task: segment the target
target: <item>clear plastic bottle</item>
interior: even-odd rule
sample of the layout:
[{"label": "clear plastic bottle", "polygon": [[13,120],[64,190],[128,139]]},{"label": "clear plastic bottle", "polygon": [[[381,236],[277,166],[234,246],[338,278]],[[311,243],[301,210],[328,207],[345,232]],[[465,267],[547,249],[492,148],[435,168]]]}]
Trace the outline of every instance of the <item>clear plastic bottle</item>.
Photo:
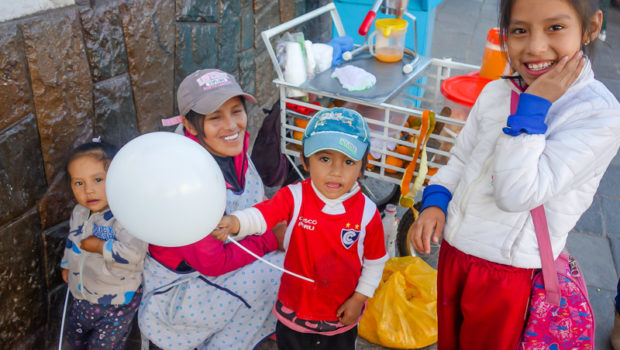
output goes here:
[{"label": "clear plastic bottle", "polygon": [[396,206],[393,204],[387,204],[384,212],[384,216],[382,220],[383,228],[384,229],[385,243],[386,250],[390,258],[397,256],[396,251],[396,239],[399,220],[396,216]]}]

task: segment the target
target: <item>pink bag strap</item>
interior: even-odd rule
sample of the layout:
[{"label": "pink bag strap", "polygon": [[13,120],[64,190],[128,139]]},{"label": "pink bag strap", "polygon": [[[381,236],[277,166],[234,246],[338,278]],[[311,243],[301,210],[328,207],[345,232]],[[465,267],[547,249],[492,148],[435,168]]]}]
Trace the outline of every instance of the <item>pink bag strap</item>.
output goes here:
[{"label": "pink bag strap", "polygon": [[[555,266],[546,216],[544,206],[540,205],[530,211],[535,229],[540,255],[542,267],[543,278],[545,286],[546,298],[547,303],[558,306],[560,305],[561,296],[559,283],[557,277],[557,271]],[[518,103],[519,95],[516,91],[511,91],[511,103],[510,110],[511,114],[515,114]]]},{"label": "pink bag strap", "polygon": [[547,303],[558,306],[560,305],[560,299],[561,299],[559,282],[557,276],[557,271],[555,266],[546,216],[544,206],[540,205],[530,211],[535,229],[541,259],[543,279],[545,285],[546,299]]}]

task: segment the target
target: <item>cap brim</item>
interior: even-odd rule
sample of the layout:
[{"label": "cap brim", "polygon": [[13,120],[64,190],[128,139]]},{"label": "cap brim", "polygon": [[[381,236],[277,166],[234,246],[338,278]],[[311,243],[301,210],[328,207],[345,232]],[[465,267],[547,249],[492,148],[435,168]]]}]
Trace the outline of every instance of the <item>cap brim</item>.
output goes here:
[{"label": "cap brim", "polygon": [[[315,134],[304,140],[303,144],[304,156],[308,157],[320,151],[327,150],[334,150],[339,152],[356,161],[360,161],[363,157],[366,151],[368,144],[346,134],[335,132],[324,132]],[[345,140],[347,142],[341,142],[341,140]]]},{"label": "cap brim", "polygon": [[206,115],[214,113],[217,109],[227,101],[232,98],[239,96],[244,98],[244,99],[253,103],[257,103],[256,99],[252,95],[245,93],[240,93],[236,92],[234,93],[217,95],[217,94],[206,95],[194,104],[194,106],[190,109],[200,114]]}]

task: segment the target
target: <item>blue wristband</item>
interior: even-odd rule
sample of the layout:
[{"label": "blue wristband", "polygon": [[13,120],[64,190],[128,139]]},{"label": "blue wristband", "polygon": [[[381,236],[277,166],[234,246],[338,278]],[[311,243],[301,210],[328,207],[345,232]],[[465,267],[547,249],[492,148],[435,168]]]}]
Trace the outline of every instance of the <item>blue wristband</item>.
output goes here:
[{"label": "blue wristband", "polygon": [[446,215],[449,201],[452,199],[452,195],[449,190],[445,187],[440,185],[435,184],[427,186],[424,190],[422,200],[422,205],[421,212],[428,207],[433,206],[439,207]]},{"label": "blue wristband", "polygon": [[544,122],[547,113],[552,104],[550,101],[538,96],[525,93],[522,93],[519,98],[517,109],[515,114],[509,116],[507,120],[507,127],[503,128],[504,133],[511,136],[517,136],[523,133],[530,134],[543,134],[547,131],[547,126]]}]

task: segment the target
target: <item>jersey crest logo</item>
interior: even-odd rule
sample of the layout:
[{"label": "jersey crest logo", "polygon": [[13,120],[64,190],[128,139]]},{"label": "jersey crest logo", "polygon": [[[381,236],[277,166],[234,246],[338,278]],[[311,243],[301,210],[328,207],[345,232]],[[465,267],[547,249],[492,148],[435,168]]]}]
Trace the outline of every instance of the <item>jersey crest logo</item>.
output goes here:
[{"label": "jersey crest logo", "polygon": [[341,239],[343,246],[347,249],[349,249],[358,239],[360,235],[360,231],[351,229],[342,229],[341,232]]}]

